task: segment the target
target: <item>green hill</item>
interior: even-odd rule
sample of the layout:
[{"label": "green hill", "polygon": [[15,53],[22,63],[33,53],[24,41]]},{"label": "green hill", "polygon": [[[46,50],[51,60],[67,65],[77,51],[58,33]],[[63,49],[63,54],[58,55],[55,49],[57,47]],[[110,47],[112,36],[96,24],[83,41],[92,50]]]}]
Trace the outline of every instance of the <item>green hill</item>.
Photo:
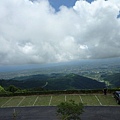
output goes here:
[{"label": "green hill", "polygon": [[54,74],[40,75],[42,74],[36,75],[28,76],[16,78],[9,80],[0,80],[0,85],[4,86],[5,87],[10,86],[8,85],[13,85],[20,88],[26,88],[24,89],[35,88],[41,88],[51,90],[60,90],[77,89],[100,89],[105,87],[105,83],[99,82],[95,80],[89,78],[74,74],[58,74],[52,73]]},{"label": "green hill", "polygon": [[117,74],[107,75],[101,76],[103,80],[104,79],[106,81],[108,81],[111,85],[111,87],[120,87],[120,73],[115,73]]}]

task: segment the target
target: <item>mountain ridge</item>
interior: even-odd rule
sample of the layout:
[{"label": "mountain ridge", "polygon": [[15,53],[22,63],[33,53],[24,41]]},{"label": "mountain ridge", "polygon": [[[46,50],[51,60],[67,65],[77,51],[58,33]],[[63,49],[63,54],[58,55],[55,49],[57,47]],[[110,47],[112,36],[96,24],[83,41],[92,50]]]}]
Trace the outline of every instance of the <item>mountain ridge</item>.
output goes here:
[{"label": "mountain ridge", "polygon": [[15,85],[17,87],[24,89],[36,88],[41,87],[41,89],[44,85],[44,89],[49,90],[62,90],[79,89],[100,89],[105,87],[105,83],[103,82],[99,82],[95,80],[85,77],[75,74],[71,73],[72,74],[59,74],[54,73],[50,74],[41,74],[23,77],[15,78],[7,80],[0,80],[0,84],[5,87],[8,87],[10,85]]}]

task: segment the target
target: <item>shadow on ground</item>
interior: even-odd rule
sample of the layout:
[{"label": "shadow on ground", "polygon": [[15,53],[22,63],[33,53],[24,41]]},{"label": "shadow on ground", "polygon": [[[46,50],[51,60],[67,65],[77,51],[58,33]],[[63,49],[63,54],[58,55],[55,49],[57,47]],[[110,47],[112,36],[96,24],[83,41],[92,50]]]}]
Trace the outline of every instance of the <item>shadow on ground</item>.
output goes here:
[{"label": "shadow on ground", "polygon": [[[56,109],[58,108],[54,107],[40,106],[42,107],[18,107],[12,108],[14,107],[10,108],[0,108],[0,120],[59,120],[57,116],[56,115]],[[86,106],[84,109],[85,112],[82,114],[81,119],[82,120],[120,120],[120,106]]]}]

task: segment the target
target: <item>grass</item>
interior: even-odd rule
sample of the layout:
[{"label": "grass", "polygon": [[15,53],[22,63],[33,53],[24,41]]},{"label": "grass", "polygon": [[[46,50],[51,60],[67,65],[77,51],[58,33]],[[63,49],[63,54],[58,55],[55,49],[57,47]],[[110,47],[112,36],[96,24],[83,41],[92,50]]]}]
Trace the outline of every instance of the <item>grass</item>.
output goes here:
[{"label": "grass", "polygon": [[9,100],[4,106],[5,107],[13,107],[17,106],[22,99],[22,97],[13,97],[10,99]]},{"label": "grass", "polygon": [[1,107],[5,105],[3,104],[5,104],[12,98],[6,97],[1,97],[0,100],[0,105]]},{"label": "grass", "polygon": [[80,95],[67,95],[66,97],[67,101],[72,100],[73,100],[77,103],[81,102],[81,100],[79,96]]},{"label": "grass", "polygon": [[88,105],[94,105],[92,106],[100,105],[100,104],[96,97],[94,96],[96,95],[81,95],[82,101],[83,99],[83,104]]},{"label": "grass", "polygon": [[97,96],[101,102],[103,106],[104,105],[117,105],[117,104],[114,98],[112,97],[114,96],[108,95],[107,96],[101,95],[97,95]]},{"label": "grass", "polygon": [[50,105],[57,105],[61,103],[61,102],[65,102],[65,95],[56,95],[52,97],[52,100]]},{"label": "grass", "polygon": [[38,98],[35,104],[35,106],[48,106],[49,104],[49,103],[51,96],[38,96]]},{"label": "grass", "polygon": [[25,96],[9,97],[0,97],[0,107],[17,107],[34,106],[55,106],[62,102],[66,101],[73,100],[77,103],[82,102],[84,105],[89,106],[96,106],[103,105],[105,106],[114,105],[112,106],[117,105],[117,104],[115,100],[112,95],[107,95],[105,96],[101,94],[92,95],[88,94],[90,95],[83,94],[73,95],[75,94],[71,95],[70,95],[66,94],[68,95],[43,95],[35,96],[37,95],[33,96]]},{"label": "grass", "polygon": [[26,96],[19,106],[33,106],[34,103],[37,97],[38,96]]}]

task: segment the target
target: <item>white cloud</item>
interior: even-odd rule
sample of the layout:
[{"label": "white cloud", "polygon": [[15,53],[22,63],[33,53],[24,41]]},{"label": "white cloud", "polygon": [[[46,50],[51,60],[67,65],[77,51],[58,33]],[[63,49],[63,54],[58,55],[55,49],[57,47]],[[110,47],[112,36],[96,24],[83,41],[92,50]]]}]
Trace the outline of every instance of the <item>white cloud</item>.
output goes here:
[{"label": "white cloud", "polygon": [[0,64],[16,64],[45,63],[66,61],[73,60],[78,60],[84,58],[101,58],[116,57],[120,57],[120,19],[117,18],[120,8],[120,0],[107,0],[109,1],[99,0],[95,1],[90,4],[88,2],[80,0],[76,2],[75,6],[72,8],[68,8],[64,6],[61,7],[59,12],[55,12],[54,8],[51,6],[47,0],[41,0],[34,2],[27,0],[1,0],[0,3]]}]

